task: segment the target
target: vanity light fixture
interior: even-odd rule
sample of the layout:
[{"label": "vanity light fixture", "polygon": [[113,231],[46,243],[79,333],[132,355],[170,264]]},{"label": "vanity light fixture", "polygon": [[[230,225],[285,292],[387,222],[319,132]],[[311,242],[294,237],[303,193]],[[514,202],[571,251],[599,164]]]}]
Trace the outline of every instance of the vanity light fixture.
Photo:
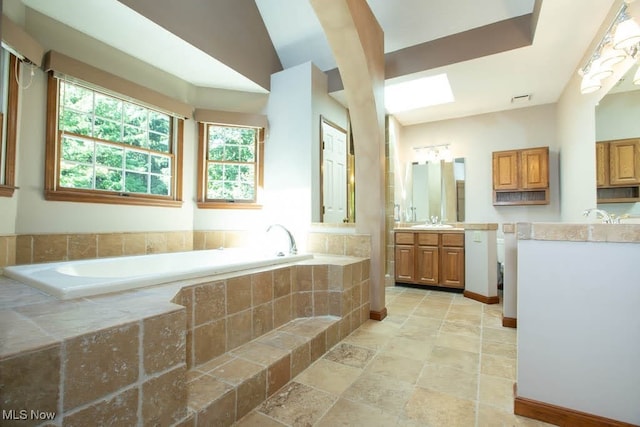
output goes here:
[{"label": "vanity light fixture", "polygon": [[[628,13],[629,4],[635,0],[626,0],[607,30],[586,64],[579,70],[582,80],[580,89],[582,94],[594,93],[603,86],[602,81],[614,74],[613,66],[628,58],[636,61],[640,56],[640,26]],[[634,83],[638,80],[634,77]]]},{"label": "vanity light fixture", "polygon": [[418,163],[424,163],[440,161],[451,162],[453,159],[449,144],[439,144],[441,145],[436,145],[413,147],[413,149],[416,153],[418,158]]}]

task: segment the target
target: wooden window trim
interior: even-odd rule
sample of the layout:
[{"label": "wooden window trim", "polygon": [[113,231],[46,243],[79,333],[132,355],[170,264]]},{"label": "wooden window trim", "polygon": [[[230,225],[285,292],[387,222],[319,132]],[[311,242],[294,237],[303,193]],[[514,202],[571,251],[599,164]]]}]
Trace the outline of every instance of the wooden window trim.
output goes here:
[{"label": "wooden window trim", "polygon": [[45,169],[45,184],[44,195],[46,200],[76,202],[147,206],[182,207],[182,190],[184,118],[171,119],[177,121],[177,132],[172,131],[175,136],[173,158],[172,166],[173,170],[172,191],[173,196],[160,196],[119,192],[65,188],[58,188],[58,149],[59,145],[58,136],[58,87],[57,80],[51,71],[48,76],[46,130]]},{"label": "wooden window trim", "polygon": [[5,163],[4,183],[0,185],[0,197],[12,197],[16,189],[19,189],[15,185],[15,169],[16,151],[17,129],[18,103],[19,88],[17,80],[16,68],[20,68],[21,64],[15,55],[9,53],[9,60],[7,109],[6,116],[7,122],[6,129],[2,129],[3,117],[0,113],[0,136],[2,131],[6,131],[6,138],[5,153],[0,153],[0,157]]},{"label": "wooden window trim", "polygon": [[[207,186],[207,175],[206,171],[207,159],[207,128],[210,123],[198,122],[198,166],[197,171],[198,175],[197,190],[198,194],[197,207],[201,209],[240,209],[244,210],[259,209],[263,207],[258,201],[254,202],[243,202],[237,201],[233,202],[213,201],[207,200],[206,196]],[[264,182],[264,128],[259,128],[257,134],[257,154],[256,201],[258,198],[259,190],[263,188]],[[227,126],[234,126],[232,123]]]}]

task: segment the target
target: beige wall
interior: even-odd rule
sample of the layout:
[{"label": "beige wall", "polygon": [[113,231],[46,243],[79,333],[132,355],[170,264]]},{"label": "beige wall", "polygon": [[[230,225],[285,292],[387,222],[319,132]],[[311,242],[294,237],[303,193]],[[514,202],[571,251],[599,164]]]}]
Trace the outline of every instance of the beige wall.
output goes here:
[{"label": "beige wall", "polygon": [[[400,144],[400,171],[396,171],[396,183],[406,175],[407,163],[418,160],[412,147],[450,143],[453,156],[465,158],[465,187],[466,207],[465,218],[467,222],[559,221],[560,217],[558,170],[558,147],[556,135],[556,105],[550,104],[540,106],[480,115],[403,127],[401,131]],[[550,204],[537,206],[493,206],[492,197],[492,151],[519,149],[540,146],[550,146]],[[409,199],[403,202],[396,191],[396,202],[408,207]]]}]

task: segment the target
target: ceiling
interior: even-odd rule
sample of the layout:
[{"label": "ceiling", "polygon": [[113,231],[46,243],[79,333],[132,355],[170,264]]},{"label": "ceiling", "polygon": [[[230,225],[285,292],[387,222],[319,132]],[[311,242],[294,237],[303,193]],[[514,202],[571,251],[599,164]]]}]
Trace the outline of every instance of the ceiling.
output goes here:
[{"label": "ceiling", "polygon": [[[387,66],[393,59],[395,75],[387,69],[387,84],[443,73],[447,74],[455,99],[452,103],[393,114],[403,125],[407,125],[556,102],[606,16],[615,0],[367,0],[384,31]],[[266,89],[216,58],[206,46],[187,42],[179,31],[170,32],[163,26],[124,5],[148,0],[51,0],[21,0],[24,5],[197,86],[265,93]],[[283,68],[287,68],[310,61],[324,71],[337,73],[331,50],[308,0],[250,0],[216,0],[239,6],[257,8]],[[515,23],[518,18],[529,25],[528,41],[519,45],[508,45],[514,33],[496,33],[503,28],[515,31]],[[430,52],[436,45],[443,46],[453,59],[439,63],[430,60]],[[487,39],[472,40],[481,28],[495,29]],[[202,1],[188,0],[180,3],[181,8],[198,7]],[[511,103],[512,96],[531,95],[530,100],[523,103]],[[402,68],[400,61],[417,61],[413,68]],[[342,92],[338,89],[331,94],[344,103]],[[450,43],[437,45],[444,40]]]}]

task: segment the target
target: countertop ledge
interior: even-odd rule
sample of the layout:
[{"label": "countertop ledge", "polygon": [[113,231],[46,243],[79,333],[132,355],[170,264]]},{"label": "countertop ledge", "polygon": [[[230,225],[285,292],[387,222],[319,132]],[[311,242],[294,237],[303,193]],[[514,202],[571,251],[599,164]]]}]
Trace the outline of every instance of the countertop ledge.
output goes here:
[{"label": "countertop ledge", "polygon": [[577,223],[528,223],[522,222],[516,224],[516,232],[518,240],[568,241],[573,242],[601,242],[624,243],[640,243],[640,224],[612,224],[590,223],[579,224]]},{"label": "countertop ledge", "polygon": [[443,228],[441,229],[437,228],[433,229],[425,228],[412,228],[412,226],[417,225],[422,225],[425,223],[396,223],[396,226],[394,227],[394,231],[425,231],[438,232],[459,231],[457,232],[468,230],[484,230],[489,231],[498,229],[498,223],[448,223],[454,227],[451,228]]}]

